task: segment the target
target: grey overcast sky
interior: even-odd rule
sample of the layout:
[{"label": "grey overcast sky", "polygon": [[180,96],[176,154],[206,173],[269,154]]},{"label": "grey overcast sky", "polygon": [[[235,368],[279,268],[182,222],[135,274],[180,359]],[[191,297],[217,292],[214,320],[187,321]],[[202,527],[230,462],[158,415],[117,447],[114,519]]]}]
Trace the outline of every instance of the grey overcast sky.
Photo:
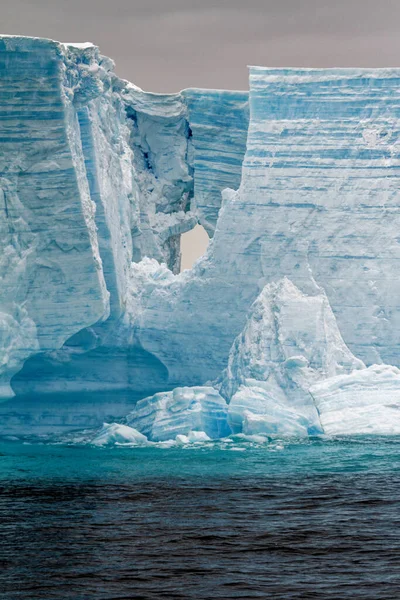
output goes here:
[{"label": "grey overcast sky", "polygon": [[247,89],[247,64],[269,66],[400,66],[400,0],[41,0],[0,0],[0,26],[3,33],[49,37],[61,41],[90,41],[98,45],[102,52],[115,60],[117,73],[149,91],[172,92],[189,86]]}]

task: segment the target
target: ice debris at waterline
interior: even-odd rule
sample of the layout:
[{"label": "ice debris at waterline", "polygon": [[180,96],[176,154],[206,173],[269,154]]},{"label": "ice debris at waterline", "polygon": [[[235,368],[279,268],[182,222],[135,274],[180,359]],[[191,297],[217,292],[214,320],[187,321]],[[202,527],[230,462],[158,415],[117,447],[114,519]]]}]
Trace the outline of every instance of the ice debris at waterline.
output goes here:
[{"label": "ice debris at waterline", "polygon": [[[202,431],[214,440],[230,431],[245,435],[314,435],[320,433],[398,433],[400,342],[400,246],[399,103],[400,69],[286,69],[250,68],[250,92],[191,89],[175,94],[150,94],[114,74],[114,63],[91,44],[66,44],[38,38],[0,36],[0,278],[0,433],[51,431],[98,426],[130,419],[140,433],[155,441]],[[200,223],[211,237],[207,252],[191,269],[180,273],[180,236]]]},{"label": "ice debris at waterline", "polygon": [[112,444],[123,444],[142,445],[147,443],[147,438],[142,434],[136,430],[123,424],[111,423],[113,424],[104,423],[102,429],[98,432],[91,441],[91,445],[102,446]]},{"label": "ice debris at waterline", "polygon": [[[153,442],[144,435],[135,429],[124,424],[116,423],[109,424],[104,423],[102,428],[87,442],[91,445],[100,447],[105,446],[144,446],[153,445]],[[168,437],[166,440],[156,440],[162,443],[158,446],[167,447],[173,445],[182,446],[190,444],[199,444],[211,441],[211,439],[204,431],[190,430],[186,435],[182,434],[178,434],[172,438]]]}]

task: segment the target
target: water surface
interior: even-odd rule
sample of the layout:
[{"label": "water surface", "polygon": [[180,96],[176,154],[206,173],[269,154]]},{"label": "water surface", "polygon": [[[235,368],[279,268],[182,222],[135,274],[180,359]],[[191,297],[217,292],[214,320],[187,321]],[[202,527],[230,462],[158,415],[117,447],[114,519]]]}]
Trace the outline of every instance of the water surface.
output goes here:
[{"label": "water surface", "polygon": [[263,446],[243,442],[203,445],[192,448],[119,448],[101,449],[75,444],[56,444],[2,440],[0,444],[0,593],[1,600],[176,599],[194,600],[263,598],[284,599],[400,599],[400,464],[398,439],[356,438],[349,440],[312,440],[305,442],[272,442]]}]

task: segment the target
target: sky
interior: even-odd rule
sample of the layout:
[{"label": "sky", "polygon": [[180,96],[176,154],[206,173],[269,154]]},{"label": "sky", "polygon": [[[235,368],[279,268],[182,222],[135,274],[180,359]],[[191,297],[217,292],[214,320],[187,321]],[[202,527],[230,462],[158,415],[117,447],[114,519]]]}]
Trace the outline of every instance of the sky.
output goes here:
[{"label": "sky", "polygon": [[[248,89],[247,65],[316,67],[345,66],[375,67],[384,66],[400,66],[400,0],[34,0],[0,0],[0,25],[2,33],[47,37],[65,42],[92,42],[99,46],[102,53],[114,59],[117,74],[148,91],[159,92],[176,92],[186,87],[202,87],[229,89]],[[185,266],[190,266],[194,258],[203,251],[207,241],[206,234],[199,228],[182,238]]]},{"label": "sky", "polygon": [[100,47],[102,53],[115,59],[117,73],[149,91],[160,92],[174,92],[187,87],[204,87],[234,89],[247,89],[247,65],[328,67],[333,66],[400,66],[400,0],[82,0],[0,0],[0,25],[2,33],[48,37],[66,42],[77,41],[91,41]]}]

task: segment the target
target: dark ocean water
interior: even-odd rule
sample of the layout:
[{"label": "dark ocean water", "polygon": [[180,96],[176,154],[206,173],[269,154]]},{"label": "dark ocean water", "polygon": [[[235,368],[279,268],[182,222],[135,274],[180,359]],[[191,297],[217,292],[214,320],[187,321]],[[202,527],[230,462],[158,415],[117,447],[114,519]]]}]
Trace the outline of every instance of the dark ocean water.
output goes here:
[{"label": "dark ocean water", "polygon": [[0,600],[177,599],[191,600],[268,598],[275,599],[390,599],[400,600],[400,441],[396,439],[355,439],[344,441],[317,440],[300,443],[275,442],[260,447],[250,443],[205,446],[191,449],[131,448],[98,449],[76,445],[25,445],[19,442],[0,441]]}]

